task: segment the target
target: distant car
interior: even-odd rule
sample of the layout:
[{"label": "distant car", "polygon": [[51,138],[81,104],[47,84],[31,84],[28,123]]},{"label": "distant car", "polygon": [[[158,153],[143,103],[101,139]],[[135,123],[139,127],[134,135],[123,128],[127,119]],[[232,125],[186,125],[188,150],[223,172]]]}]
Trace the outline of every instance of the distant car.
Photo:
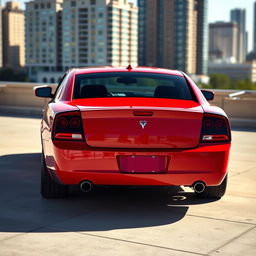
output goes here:
[{"label": "distant car", "polygon": [[216,106],[212,106],[207,102],[215,97],[213,92],[199,89],[191,79],[181,71],[153,68],[133,68],[129,66],[125,68],[116,68],[110,67],[73,69],[66,73],[60,82],[54,94],[48,85],[35,87],[35,96],[52,98],[45,108],[41,125],[42,153],[41,188],[41,195],[46,198],[62,198],[68,196],[68,185],[79,185],[83,191],[89,192],[94,185],[140,185],[161,186],[182,185],[192,187],[197,195],[212,198],[221,198],[225,193],[227,182],[227,166],[231,141],[231,135],[229,121],[223,110]]}]

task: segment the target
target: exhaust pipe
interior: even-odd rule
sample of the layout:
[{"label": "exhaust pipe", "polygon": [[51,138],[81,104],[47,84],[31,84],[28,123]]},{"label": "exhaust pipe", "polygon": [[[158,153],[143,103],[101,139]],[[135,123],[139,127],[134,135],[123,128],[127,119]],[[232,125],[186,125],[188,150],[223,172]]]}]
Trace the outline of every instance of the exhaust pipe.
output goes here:
[{"label": "exhaust pipe", "polygon": [[206,187],[204,183],[200,181],[196,182],[193,184],[193,190],[197,193],[203,193],[203,191],[204,191]]},{"label": "exhaust pipe", "polygon": [[87,193],[91,191],[93,187],[93,184],[89,181],[83,181],[82,183],[81,181],[80,188],[83,192]]}]

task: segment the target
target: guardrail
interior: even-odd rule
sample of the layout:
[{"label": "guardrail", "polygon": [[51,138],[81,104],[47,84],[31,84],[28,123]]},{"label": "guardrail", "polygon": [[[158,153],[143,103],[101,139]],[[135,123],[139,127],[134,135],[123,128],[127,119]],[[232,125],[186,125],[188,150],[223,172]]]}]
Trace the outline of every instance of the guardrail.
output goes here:
[{"label": "guardrail", "polygon": [[239,92],[232,93],[228,95],[229,97],[230,98],[234,100],[240,100],[240,98],[246,96],[247,94],[251,94],[253,92],[247,91],[243,90],[245,91],[237,91]]},{"label": "guardrail", "polygon": [[[226,90],[213,90],[215,93],[215,99],[210,103],[219,106],[225,110],[225,111],[231,119],[233,125],[236,126],[248,128],[256,128],[256,91],[248,91]],[[34,96],[33,88],[34,86],[43,85],[38,83],[29,83],[7,82],[0,82],[0,112],[7,112],[33,114],[40,114],[44,105],[47,103],[48,99],[39,98]],[[55,89],[57,84],[50,84]]]}]

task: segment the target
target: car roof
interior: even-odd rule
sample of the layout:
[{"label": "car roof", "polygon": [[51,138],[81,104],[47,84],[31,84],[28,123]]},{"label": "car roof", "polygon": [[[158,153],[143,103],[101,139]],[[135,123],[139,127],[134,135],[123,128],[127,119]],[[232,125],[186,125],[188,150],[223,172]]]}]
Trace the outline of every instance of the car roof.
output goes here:
[{"label": "car roof", "polygon": [[153,73],[166,74],[179,76],[183,76],[183,74],[181,71],[175,70],[166,69],[153,67],[134,67],[134,68],[129,65],[128,67],[114,67],[110,66],[96,67],[92,67],[76,68],[75,71],[76,75],[86,74],[91,73],[96,73],[115,72],[134,72]]}]

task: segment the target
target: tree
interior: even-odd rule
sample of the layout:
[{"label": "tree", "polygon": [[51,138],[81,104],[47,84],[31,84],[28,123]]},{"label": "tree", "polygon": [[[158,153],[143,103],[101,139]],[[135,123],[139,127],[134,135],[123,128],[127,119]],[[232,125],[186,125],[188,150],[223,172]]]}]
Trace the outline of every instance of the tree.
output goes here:
[{"label": "tree", "polygon": [[221,74],[211,74],[210,77],[210,87],[216,89],[229,89],[231,87],[231,83],[230,79],[227,75]]},{"label": "tree", "polygon": [[255,89],[253,82],[248,79],[243,79],[245,80],[239,80],[235,81],[231,84],[233,84],[233,89],[244,90],[251,90]]}]

